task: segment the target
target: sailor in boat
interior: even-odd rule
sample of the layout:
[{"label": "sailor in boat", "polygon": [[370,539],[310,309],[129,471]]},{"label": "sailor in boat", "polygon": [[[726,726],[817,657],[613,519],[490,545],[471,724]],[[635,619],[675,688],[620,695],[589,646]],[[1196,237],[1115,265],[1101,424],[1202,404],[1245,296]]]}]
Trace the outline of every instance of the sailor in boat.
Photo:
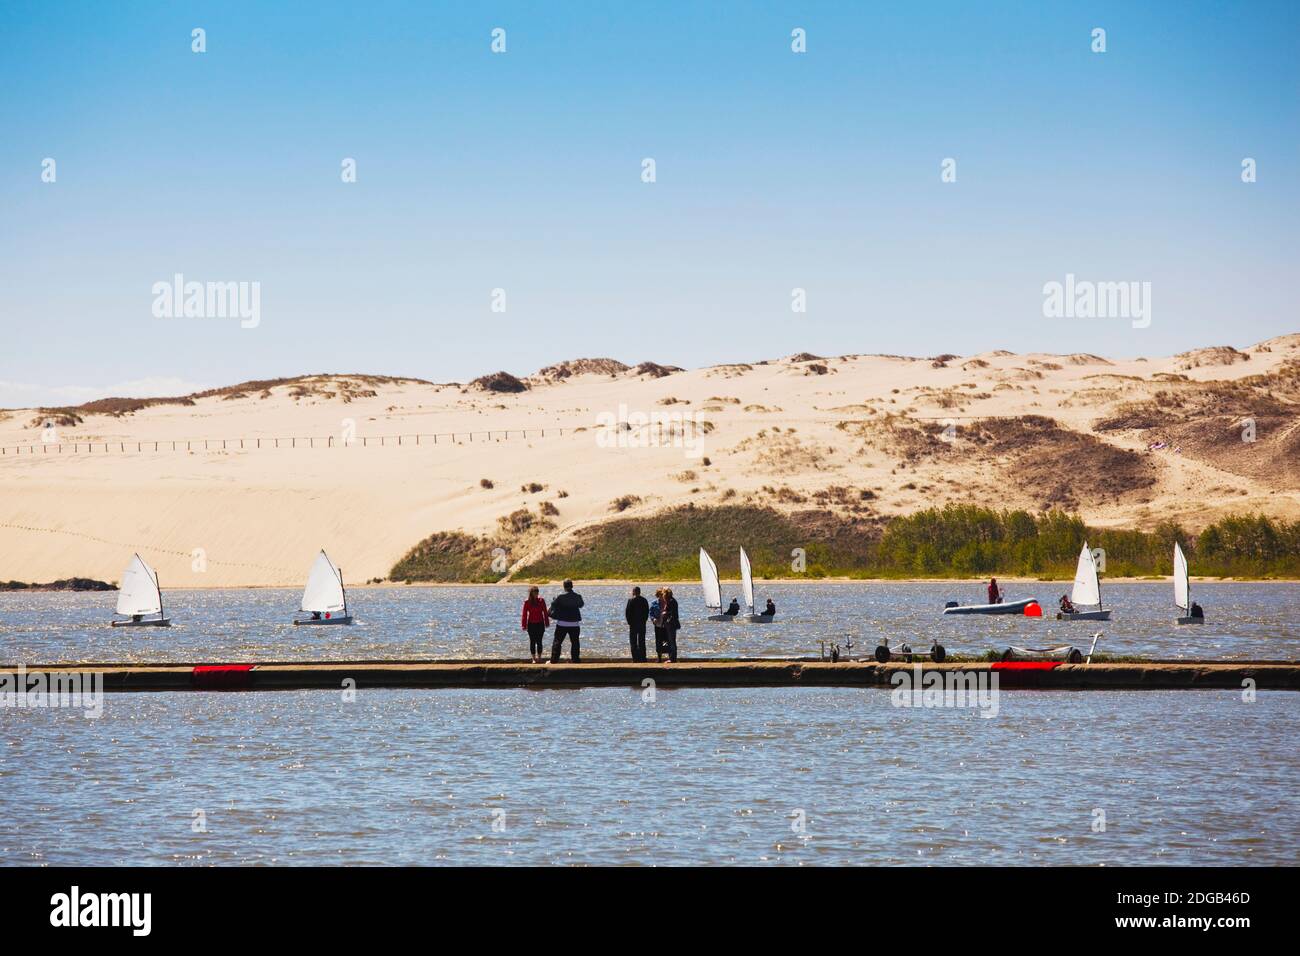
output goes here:
[{"label": "sailor in boat", "polygon": [[317,611],[313,611],[311,614],[311,620],[316,621],[321,620],[321,612]]},{"label": "sailor in boat", "polygon": [[1189,613],[1190,616],[1194,618],[1204,618],[1204,613],[1199,603],[1194,601],[1191,606]]},{"label": "sailor in boat", "polygon": [[740,610],[740,606],[738,601],[734,596],[728,607],[723,613],[729,616],[735,616],[739,614]]},{"label": "sailor in boat", "polygon": [[763,614],[770,617],[775,615],[776,611],[776,607],[772,599],[769,597],[766,601],[766,605]]},{"label": "sailor in boat", "polygon": [[987,588],[987,603],[991,605],[1002,603],[1002,596],[995,577],[991,578]]},{"label": "sailor in boat", "polygon": [[1068,595],[1062,595],[1060,602],[1060,611],[1067,614],[1075,612],[1075,608]]},{"label": "sailor in boat", "polygon": [[134,614],[130,616],[133,623],[139,622],[143,619],[141,614]]}]

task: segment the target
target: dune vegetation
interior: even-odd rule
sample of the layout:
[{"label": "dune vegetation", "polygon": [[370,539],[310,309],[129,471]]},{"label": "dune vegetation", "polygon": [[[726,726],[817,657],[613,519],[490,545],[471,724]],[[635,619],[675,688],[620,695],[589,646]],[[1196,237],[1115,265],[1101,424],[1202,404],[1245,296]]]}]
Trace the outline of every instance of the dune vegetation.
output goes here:
[{"label": "dune vegetation", "polygon": [[[1071,578],[1083,541],[1106,552],[1106,574],[1113,576],[1165,576],[1172,573],[1172,543],[1180,541],[1197,576],[1300,577],[1300,524],[1256,516],[1234,516],[1219,520],[1195,535],[1168,521],[1149,531],[1088,528],[1079,516],[1056,510],[1039,513],[953,504],[891,519],[882,528],[820,510],[789,513],[755,505],[679,506],[648,517],[615,518],[574,537],[513,573],[516,580],[599,579],[689,580],[698,576],[698,547],[707,548],[725,578],[738,576],[738,546],[745,545],[757,576],[765,578],[944,578],[995,575]],[[441,534],[424,540],[393,568],[391,579],[407,581],[490,581],[504,577],[490,568],[494,548],[510,551],[510,540]]]}]

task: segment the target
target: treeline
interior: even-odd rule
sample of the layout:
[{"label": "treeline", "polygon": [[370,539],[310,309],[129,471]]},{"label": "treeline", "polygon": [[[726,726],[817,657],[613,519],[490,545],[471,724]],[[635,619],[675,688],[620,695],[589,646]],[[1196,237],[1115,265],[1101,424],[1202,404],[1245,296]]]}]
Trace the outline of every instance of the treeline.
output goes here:
[{"label": "treeline", "polygon": [[[878,523],[841,517],[822,509],[794,513],[747,505],[681,506],[647,517],[615,518],[582,532],[515,573],[516,580],[623,579],[650,581],[698,579],[698,548],[708,548],[725,580],[738,576],[738,548],[744,545],[760,578],[934,578],[1009,575],[1071,579],[1082,542],[1105,550],[1107,576],[1171,575],[1173,542],[1182,544],[1194,575],[1254,578],[1300,578],[1300,525],[1259,516],[1229,516],[1194,534],[1169,521],[1149,531],[1088,528],[1079,516],[1057,511],[1037,513],[953,504]],[[478,538],[459,533],[435,534],[412,549],[389,573],[393,581],[497,581],[520,549],[504,530],[499,536]]]},{"label": "treeline", "polygon": [[1161,522],[1152,532],[1088,528],[1080,517],[1055,510],[1041,514],[954,504],[893,519],[887,526],[874,556],[877,576],[972,576],[988,574],[1071,577],[1083,542],[1105,551],[1107,576],[1171,575],[1173,542],[1180,542],[1194,575],[1248,577],[1300,577],[1300,523],[1275,520],[1262,515],[1225,517],[1194,535],[1174,522]]}]

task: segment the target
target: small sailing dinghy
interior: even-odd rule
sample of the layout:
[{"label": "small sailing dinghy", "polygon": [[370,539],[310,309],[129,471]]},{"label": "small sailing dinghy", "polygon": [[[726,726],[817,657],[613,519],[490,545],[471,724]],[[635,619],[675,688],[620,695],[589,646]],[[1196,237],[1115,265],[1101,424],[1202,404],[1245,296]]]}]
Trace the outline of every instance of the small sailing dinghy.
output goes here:
[{"label": "small sailing dinghy", "polygon": [[[111,620],[111,627],[171,626],[163,611],[163,605],[157,572],[145,563],[136,553],[123,573],[115,612],[129,620]],[[146,615],[158,615],[158,617],[146,619]]]},{"label": "small sailing dinghy", "polygon": [[740,553],[740,564],[743,598],[748,609],[748,614],[737,615],[737,619],[742,619],[749,623],[771,623],[774,615],[756,613],[751,563],[745,549],[741,546]]},{"label": "small sailing dinghy", "polygon": [[293,619],[293,625],[323,625],[350,624],[354,622],[347,610],[346,597],[342,581],[341,571],[333,566],[325,552],[321,550],[312,566],[303,595],[300,611],[312,614],[308,619]]},{"label": "small sailing dinghy", "polygon": [[1192,603],[1190,599],[1190,582],[1188,566],[1185,556],[1179,544],[1175,541],[1174,548],[1174,588],[1175,604],[1182,613],[1176,620],[1176,625],[1205,623],[1203,613],[1198,615],[1192,615]]},{"label": "small sailing dinghy", "polygon": [[[1098,570],[1094,555],[1085,540],[1079,556],[1070,601],[1076,610],[1058,612],[1056,616],[1058,620],[1110,620],[1111,610],[1102,608]],[[1077,610],[1082,607],[1090,607],[1095,605],[1095,609]]]}]

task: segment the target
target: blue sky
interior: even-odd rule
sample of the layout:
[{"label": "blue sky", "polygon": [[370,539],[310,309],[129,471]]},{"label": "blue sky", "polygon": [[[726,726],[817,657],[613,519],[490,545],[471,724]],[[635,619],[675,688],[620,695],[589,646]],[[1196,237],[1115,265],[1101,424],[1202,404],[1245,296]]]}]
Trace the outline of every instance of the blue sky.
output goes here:
[{"label": "blue sky", "polygon": [[[460,381],[501,367],[522,374],[559,359],[598,355],[692,366],[811,352],[969,353],[997,348],[1153,356],[1216,343],[1241,346],[1299,328],[1293,288],[1300,202],[1300,5],[1292,3],[655,3],[79,3],[6,1],[0,8],[0,302],[6,334],[0,360],[0,406],[85,399],[107,391],[161,392],[313,371],[361,371]],[[1070,274],[1097,281],[1150,281],[1152,320],[1044,318],[1042,286]],[[189,280],[260,282],[260,321],[154,317],[151,287],[179,272]],[[1241,183],[1242,158],[1257,160],[1258,182]],[[792,28],[807,30],[807,53],[790,51]],[[791,289],[806,289],[808,312],[791,312]],[[192,28],[206,29],[207,53],[191,52]],[[506,29],[507,53],[490,52],[494,27]],[[356,159],[358,182],[340,181],[343,158]],[[957,182],[940,182],[940,163],[955,158]],[[506,289],[506,313],[490,311],[492,289]],[[1093,27],[1106,29],[1106,53],[1091,52]],[[56,159],[57,182],[41,182],[44,158]],[[657,182],[641,182],[644,157],[655,159]]]}]

